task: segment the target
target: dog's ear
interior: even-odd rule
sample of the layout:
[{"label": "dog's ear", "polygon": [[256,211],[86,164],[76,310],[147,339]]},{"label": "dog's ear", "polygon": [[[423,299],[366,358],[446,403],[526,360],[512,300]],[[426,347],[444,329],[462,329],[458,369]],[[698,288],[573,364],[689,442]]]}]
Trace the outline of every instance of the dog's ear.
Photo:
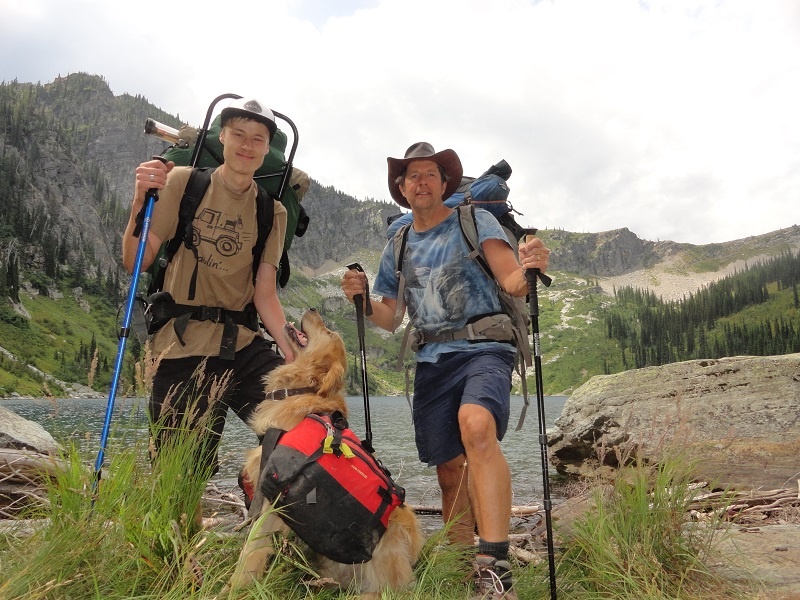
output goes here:
[{"label": "dog's ear", "polygon": [[336,360],[330,367],[321,380],[318,392],[321,396],[329,396],[341,390],[343,386],[345,368]]}]

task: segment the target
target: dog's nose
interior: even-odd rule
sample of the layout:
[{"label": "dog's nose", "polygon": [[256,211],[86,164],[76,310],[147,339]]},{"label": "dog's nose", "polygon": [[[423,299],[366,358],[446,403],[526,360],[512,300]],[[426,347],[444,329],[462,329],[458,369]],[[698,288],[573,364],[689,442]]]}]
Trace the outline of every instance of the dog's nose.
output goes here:
[{"label": "dog's nose", "polygon": [[311,307],[310,306],[309,311],[313,312],[317,312],[317,309],[313,307]]}]

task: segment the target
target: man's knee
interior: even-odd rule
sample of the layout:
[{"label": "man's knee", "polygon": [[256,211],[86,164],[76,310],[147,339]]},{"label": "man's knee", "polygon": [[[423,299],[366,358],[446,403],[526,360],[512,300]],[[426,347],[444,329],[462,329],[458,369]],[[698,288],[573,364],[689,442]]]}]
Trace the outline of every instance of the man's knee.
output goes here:
[{"label": "man's knee", "polygon": [[464,405],[459,412],[459,426],[463,443],[466,448],[475,447],[487,447],[497,442],[497,432],[495,420],[493,416],[489,411],[482,407],[477,405]]}]

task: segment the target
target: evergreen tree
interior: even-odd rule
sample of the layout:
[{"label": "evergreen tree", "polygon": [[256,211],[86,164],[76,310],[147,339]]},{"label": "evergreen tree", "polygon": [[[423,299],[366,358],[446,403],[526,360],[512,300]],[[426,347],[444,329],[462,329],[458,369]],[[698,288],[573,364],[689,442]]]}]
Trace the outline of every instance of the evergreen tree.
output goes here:
[{"label": "evergreen tree", "polygon": [[15,302],[20,302],[19,292],[20,286],[20,280],[18,256],[16,252],[11,252],[7,265],[5,281],[7,294]]}]

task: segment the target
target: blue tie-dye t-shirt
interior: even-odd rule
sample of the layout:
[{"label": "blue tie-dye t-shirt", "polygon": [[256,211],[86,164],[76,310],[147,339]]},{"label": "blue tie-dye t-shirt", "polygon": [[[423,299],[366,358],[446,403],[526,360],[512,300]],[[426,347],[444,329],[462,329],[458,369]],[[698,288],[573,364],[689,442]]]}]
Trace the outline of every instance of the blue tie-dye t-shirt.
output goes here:
[{"label": "blue tie-dye t-shirt", "polygon": [[[472,317],[502,312],[495,281],[488,277],[476,261],[468,258],[469,251],[459,225],[458,214],[455,210],[441,223],[427,231],[417,232],[411,227],[408,234],[403,270],[406,279],[404,295],[409,319],[413,327],[433,335],[462,329]],[[417,362],[436,362],[441,354],[456,351],[478,351],[492,347],[506,350],[513,356],[516,350],[509,344],[495,342],[471,343],[465,340],[426,344],[417,354]],[[393,240],[390,240],[382,254],[378,273],[371,292],[396,300],[399,286],[396,270]],[[475,209],[480,244],[489,239],[499,239],[508,242],[506,235],[494,216],[482,209]]]}]

